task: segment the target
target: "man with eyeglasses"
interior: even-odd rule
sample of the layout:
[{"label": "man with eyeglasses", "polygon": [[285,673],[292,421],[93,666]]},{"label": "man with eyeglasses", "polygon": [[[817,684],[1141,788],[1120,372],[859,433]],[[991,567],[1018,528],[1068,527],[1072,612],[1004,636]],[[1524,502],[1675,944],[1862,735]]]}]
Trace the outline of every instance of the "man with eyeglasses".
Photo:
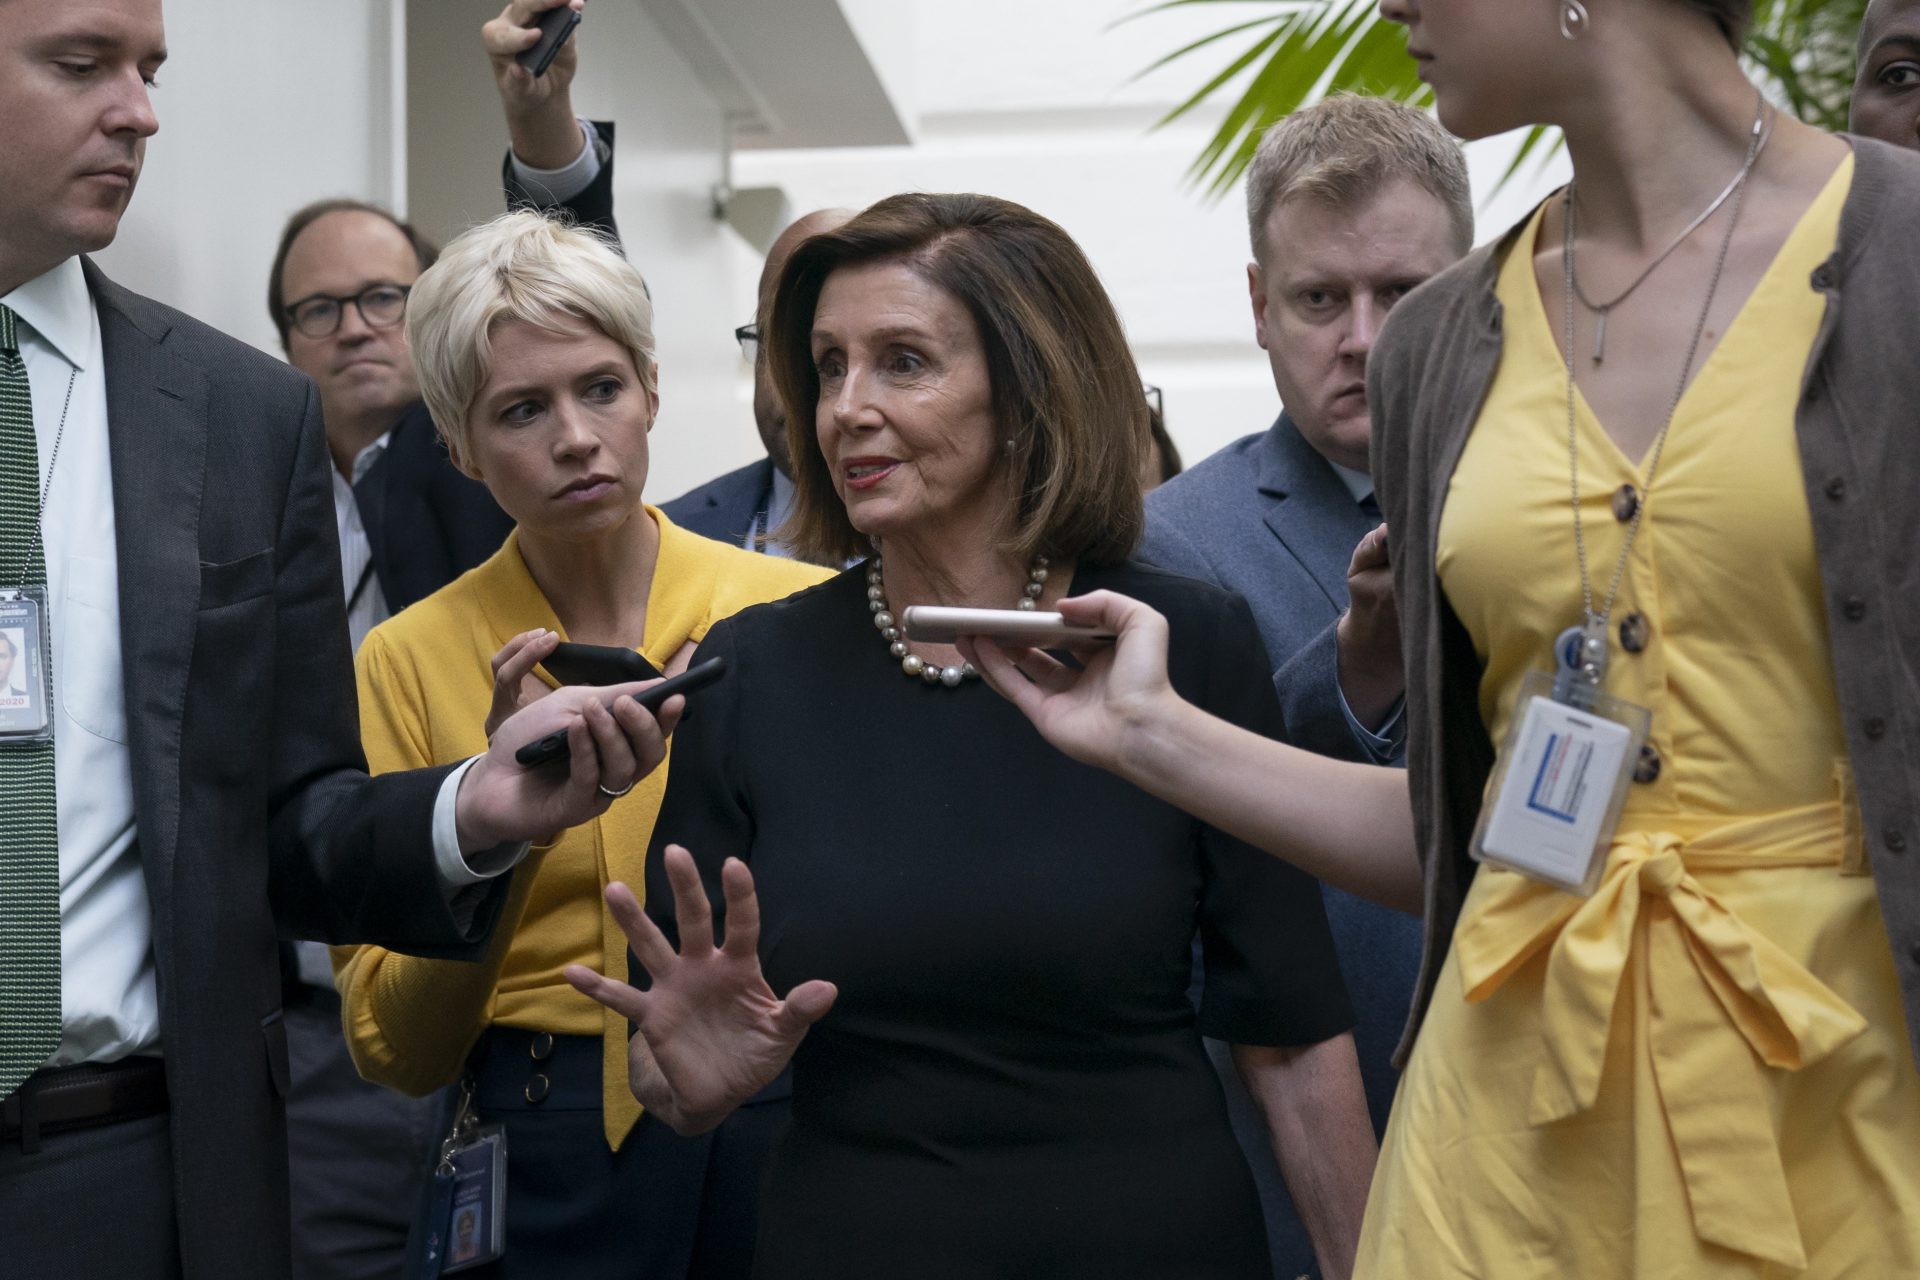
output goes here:
[{"label": "man with eyeglasses", "polygon": [[734,331],[744,357],[754,368],[753,410],[758,431],[768,456],[720,477],[662,505],[661,509],[676,525],[717,540],[774,555],[793,557],[795,553],[775,536],[790,511],[793,493],[786,436],[787,418],[772,382],[765,352],[759,341],[760,327],[766,322],[779,276],[794,249],[808,237],[838,228],[853,215],[848,210],[828,209],[805,214],[786,228],[769,248],[759,281],[757,320]]},{"label": "man with eyeglasses", "polygon": [[409,225],[371,203],[342,199],[311,204],[294,215],[283,233],[269,288],[269,304],[290,363],[313,379],[319,392],[334,471],[333,490],[351,642],[356,649],[373,626],[483,560],[499,546],[512,524],[481,485],[454,470],[420,399],[403,325],[407,293],[437,251]]},{"label": "man with eyeglasses", "polygon": [[[513,525],[483,486],[455,469],[420,396],[403,322],[410,288],[438,250],[408,223],[375,203],[332,198],[303,207],[286,223],[269,277],[268,305],[290,363],[312,378],[318,389],[333,472],[332,489],[351,644],[357,650],[370,629],[491,556]],[[378,1280],[399,1275],[420,1186],[429,1165],[443,1094],[417,1099],[360,1080],[345,1046],[326,947],[298,942],[281,948],[292,1089],[287,1098],[295,1280]],[[575,121],[569,87],[578,64],[577,40],[570,40],[538,81],[519,70],[512,56],[530,40],[538,15],[571,0],[515,0],[481,31],[507,117],[511,146],[504,175],[508,203],[563,211],[575,223],[611,228],[611,126]]]}]

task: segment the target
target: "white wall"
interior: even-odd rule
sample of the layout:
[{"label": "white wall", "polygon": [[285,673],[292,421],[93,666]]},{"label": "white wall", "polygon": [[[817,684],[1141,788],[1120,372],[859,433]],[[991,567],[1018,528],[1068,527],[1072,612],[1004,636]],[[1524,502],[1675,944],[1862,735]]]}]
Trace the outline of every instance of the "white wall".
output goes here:
[{"label": "white wall", "polygon": [[[741,182],[784,184],[797,211],[833,204],[858,207],[899,190],[979,190],[1017,200],[1060,222],[1086,250],[1125,319],[1144,378],[1163,387],[1170,429],[1189,462],[1270,422],[1278,407],[1264,355],[1254,344],[1243,271],[1249,256],[1242,191],[1216,203],[1186,184],[1186,171],[1209,137],[1226,103],[1156,132],[1152,124],[1228,62],[1246,41],[1223,43],[1130,84],[1135,73],[1183,43],[1273,9],[1267,4],[1205,4],[1112,25],[1143,6],[1136,0],[969,0],[901,0],[915,9],[918,146],[742,154]],[[1482,211],[1482,227],[1490,234],[1511,222],[1544,187],[1537,180],[1517,182]],[[1514,144],[1497,139],[1468,149],[1476,192],[1485,199]]]},{"label": "white wall", "polygon": [[[149,143],[145,171],[116,243],[97,258],[120,281],[279,356],[278,340],[265,307],[266,277],[284,218],[311,199],[341,195],[373,199],[414,214],[428,230],[444,236],[501,210],[497,173],[506,135],[477,32],[499,10],[500,0],[281,0],[241,5],[218,0],[167,0],[169,59],[154,100],[163,128]],[[757,262],[708,211],[708,190],[719,176],[723,120],[714,100],[647,18],[638,0],[595,0],[582,32],[583,68],[574,95],[582,112],[619,122],[617,210],[631,256],[650,280],[658,315],[664,398],[648,491],[656,500],[670,497],[760,455],[730,330],[751,317]]]},{"label": "white wall", "polygon": [[[616,212],[628,255],[646,277],[655,305],[663,407],[653,434],[648,496],[661,502],[763,453],[736,383],[740,360],[730,331],[751,317],[755,262],[737,249],[737,236],[711,217],[708,192],[721,173],[724,112],[636,0],[593,0],[578,31],[582,62],[574,88],[575,109],[591,118],[612,120],[616,127]],[[506,146],[506,130],[478,35],[480,24],[498,12],[501,0],[414,0],[408,11],[408,153],[412,211],[424,228],[442,236],[502,211],[498,169]]]},{"label": "white wall", "polygon": [[277,334],[266,312],[266,279],[281,226],[293,209],[322,196],[352,195],[389,202],[394,196],[391,6],[399,0],[273,0],[245,5],[219,0],[168,0],[165,11],[170,56],[153,99],[162,129],[148,144],[143,175],[116,242],[96,258],[116,280],[279,355]]}]

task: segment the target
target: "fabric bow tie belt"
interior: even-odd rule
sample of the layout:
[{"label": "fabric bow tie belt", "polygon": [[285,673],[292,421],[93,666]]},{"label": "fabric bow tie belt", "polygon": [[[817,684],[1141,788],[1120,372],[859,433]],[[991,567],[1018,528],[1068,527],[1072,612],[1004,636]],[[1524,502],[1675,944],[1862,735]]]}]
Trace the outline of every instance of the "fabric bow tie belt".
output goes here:
[{"label": "fabric bow tie belt", "polygon": [[1648,1038],[1661,1112],[1682,1172],[1697,1236],[1704,1241],[1799,1269],[1806,1261],[1772,1120],[1764,1069],[1798,1070],[1821,1060],[1866,1030],[1866,1019],[1793,958],[1746,924],[1694,878],[1694,872],[1839,865],[1848,834],[1846,806],[1830,802],[1729,823],[1688,840],[1669,832],[1635,832],[1617,837],[1601,886],[1584,900],[1507,872],[1455,936],[1467,1000],[1484,1001],[1533,956],[1549,948],[1541,1002],[1540,1060],[1534,1073],[1528,1121],[1540,1126],[1588,1111],[1597,1099],[1616,1001],[1630,966],[1643,966],[1648,999]]}]

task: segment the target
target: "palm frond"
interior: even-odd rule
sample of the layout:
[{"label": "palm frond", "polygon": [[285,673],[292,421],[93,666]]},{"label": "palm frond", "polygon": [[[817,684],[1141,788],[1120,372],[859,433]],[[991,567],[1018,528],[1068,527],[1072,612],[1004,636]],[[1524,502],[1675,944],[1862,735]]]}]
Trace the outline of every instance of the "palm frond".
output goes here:
[{"label": "palm frond", "polygon": [[[1269,0],[1274,12],[1235,24],[1189,43],[1142,69],[1141,76],[1238,36],[1258,33],[1249,46],[1157,122],[1161,126],[1185,117],[1239,80],[1245,83],[1190,169],[1189,179],[1217,200],[1243,176],[1265,128],[1291,112],[1334,93],[1351,92],[1387,97],[1422,107],[1431,104],[1431,91],[1418,79],[1400,28],[1378,17],[1375,0]],[[1774,99],[1805,121],[1829,129],[1845,128],[1853,79],[1854,41],[1869,0],[1759,0],[1745,55],[1750,69]],[[1537,127],[1526,136],[1495,190],[1513,178],[1529,160],[1544,164],[1561,146],[1556,131]],[[1248,0],[1164,0],[1120,18],[1115,25],[1198,5],[1233,3],[1243,8]]]}]

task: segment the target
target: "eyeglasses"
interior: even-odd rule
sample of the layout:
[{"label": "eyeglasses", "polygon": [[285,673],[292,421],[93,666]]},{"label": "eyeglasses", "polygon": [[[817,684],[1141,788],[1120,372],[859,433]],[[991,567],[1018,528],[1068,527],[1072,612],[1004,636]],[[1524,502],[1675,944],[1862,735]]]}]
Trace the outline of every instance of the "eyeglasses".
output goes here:
[{"label": "eyeglasses", "polygon": [[321,294],[310,295],[286,308],[285,313],[295,328],[306,337],[317,339],[329,337],[337,331],[342,321],[347,304],[352,304],[358,311],[364,323],[371,328],[387,328],[400,322],[404,315],[410,286],[391,284],[374,284],[351,296],[338,297]]},{"label": "eyeglasses", "polygon": [[750,363],[756,363],[760,342],[760,331],[757,323],[750,323],[734,329],[734,335],[744,358]]},{"label": "eyeglasses", "polygon": [[1151,384],[1143,384],[1143,392],[1152,411],[1157,415],[1164,417],[1163,396],[1161,388]]}]

